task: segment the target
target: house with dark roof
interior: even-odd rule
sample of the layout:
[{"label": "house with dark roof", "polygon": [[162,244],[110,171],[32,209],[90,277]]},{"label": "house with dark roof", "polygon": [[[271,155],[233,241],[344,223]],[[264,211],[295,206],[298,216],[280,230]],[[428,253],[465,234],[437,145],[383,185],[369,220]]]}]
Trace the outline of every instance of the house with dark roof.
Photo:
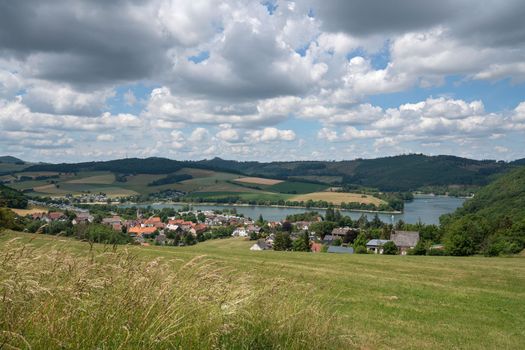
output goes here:
[{"label": "house with dark roof", "polygon": [[383,254],[383,245],[391,240],[375,239],[373,239],[368,242],[367,241],[366,247],[369,252],[377,254]]},{"label": "house with dark roof", "polygon": [[325,235],[322,241],[322,243],[328,245],[332,245],[334,241],[334,240],[340,238],[337,236],[335,236],[331,234],[326,234],[328,235]]},{"label": "house with dark roof", "polygon": [[409,249],[413,249],[417,244],[419,240],[419,232],[415,231],[397,231],[391,234],[390,238],[399,249],[402,255],[406,255]]},{"label": "house with dark roof", "polygon": [[331,233],[335,238],[340,238],[343,242],[348,243],[346,242],[351,242],[357,237],[359,233],[359,229],[347,227],[340,227],[338,228],[334,228]]}]

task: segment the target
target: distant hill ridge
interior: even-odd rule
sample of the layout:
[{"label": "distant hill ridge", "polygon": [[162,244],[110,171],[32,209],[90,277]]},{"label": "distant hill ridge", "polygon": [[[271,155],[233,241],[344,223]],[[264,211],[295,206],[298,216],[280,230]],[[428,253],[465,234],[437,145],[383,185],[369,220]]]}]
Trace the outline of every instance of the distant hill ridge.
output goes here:
[{"label": "distant hill ridge", "polygon": [[110,171],[116,173],[124,173],[161,174],[172,173],[185,167],[228,172],[246,175],[282,179],[300,176],[335,176],[343,178],[341,183],[376,188],[385,191],[405,191],[414,190],[426,186],[469,185],[481,186],[487,184],[497,175],[508,171],[525,162],[525,159],[510,162],[487,160],[475,160],[448,155],[430,156],[419,154],[410,154],[372,159],[359,159],[347,161],[303,161],[271,162],[243,161],[225,160],[217,157],[209,160],[191,161],[180,161],[155,157],[143,159],[133,158],[105,161],[83,162],[84,163],[41,164],[30,166],[24,171],[49,171],[68,172],[91,171]]},{"label": "distant hill ridge", "polygon": [[18,158],[11,156],[0,156],[0,163],[15,163],[13,164],[20,163],[25,163],[24,161]]}]

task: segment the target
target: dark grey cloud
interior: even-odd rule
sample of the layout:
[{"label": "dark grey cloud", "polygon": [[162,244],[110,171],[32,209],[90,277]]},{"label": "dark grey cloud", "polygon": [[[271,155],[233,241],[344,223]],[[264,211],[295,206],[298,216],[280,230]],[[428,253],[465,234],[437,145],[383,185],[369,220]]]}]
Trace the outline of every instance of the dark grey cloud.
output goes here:
[{"label": "dark grey cloud", "polygon": [[136,17],[131,16],[129,10],[133,8],[139,11],[137,5],[143,1],[79,1],[75,0],[61,1],[54,0],[46,1],[17,1],[1,0],[0,5],[0,50],[3,56],[10,56],[25,60],[31,60],[36,78],[80,84],[94,84],[142,79],[150,76],[158,66],[162,66],[165,54],[164,44],[160,36]]},{"label": "dark grey cloud", "polygon": [[390,34],[419,29],[439,24],[451,16],[455,16],[466,11],[467,6],[456,0],[427,1],[421,0],[398,0],[394,1],[374,0],[344,0],[322,1],[314,1],[314,13],[322,19],[324,28],[329,31],[341,31],[350,33],[357,36],[366,36],[376,34]]},{"label": "dark grey cloud", "polygon": [[313,0],[312,5],[315,15],[321,19],[325,30],[336,32],[342,31],[357,36],[383,35],[388,36],[410,31],[422,30],[441,25],[451,30],[457,38],[476,42],[484,45],[507,46],[525,43],[525,27],[523,23],[525,16],[525,3],[521,0],[489,0],[485,1],[467,0],[398,0],[394,1],[374,0],[335,0],[329,1]]}]

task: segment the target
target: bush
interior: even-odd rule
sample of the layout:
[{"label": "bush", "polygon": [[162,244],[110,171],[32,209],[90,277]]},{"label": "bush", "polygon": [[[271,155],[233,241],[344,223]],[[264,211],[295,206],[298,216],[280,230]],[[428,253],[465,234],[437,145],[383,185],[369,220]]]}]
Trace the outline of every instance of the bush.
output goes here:
[{"label": "bush", "polygon": [[398,248],[393,241],[389,241],[385,243],[382,248],[383,248],[383,254],[388,255],[395,255],[399,254],[399,250]]},{"label": "bush", "polygon": [[442,249],[429,249],[427,253],[430,256],[445,256],[446,254],[446,252]]},{"label": "bush", "polygon": [[445,243],[445,249],[448,254],[454,256],[466,256],[471,255],[475,253],[475,249],[474,244],[471,238],[465,234],[459,233],[454,233],[456,234],[449,235]]},{"label": "bush", "polygon": [[367,254],[368,252],[367,248],[366,247],[366,246],[359,245],[359,246],[354,247],[354,252],[357,254]]}]

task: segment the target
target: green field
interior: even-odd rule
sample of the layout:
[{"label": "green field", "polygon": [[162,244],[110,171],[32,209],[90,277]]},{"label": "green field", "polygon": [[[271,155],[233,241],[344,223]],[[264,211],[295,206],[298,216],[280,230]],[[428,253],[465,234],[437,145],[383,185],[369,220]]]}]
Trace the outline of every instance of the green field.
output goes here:
[{"label": "green field", "polygon": [[[110,197],[123,197],[135,195],[147,195],[167,190],[173,190],[185,192],[188,198],[201,199],[207,201],[212,201],[227,197],[237,197],[243,201],[267,201],[276,202],[282,200],[288,200],[295,195],[302,195],[315,194],[326,190],[330,185],[296,181],[284,181],[275,184],[247,183],[235,181],[244,177],[238,174],[191,168],[182,168],[174,173],[191,175],[193,178],[175,183],[156,186],[148,186],[152,182],[165,177],[169,174],[139,174],[126,176],[125,181],[117,181],[116,175],[108,171],[83,171],[76,173],[61,173],[58,178],[39,180],[28,180],[8,184],[13,188],[26,191],[33,190],[27,194],[33,196],[44,196],[59,197],[67,194],[78,195],[89,193],[104,193]],[[59,173],[29,173],[19,172],[17,176],[30,175],[57,174]],[[361,197],[356,197],[358,202]],[[334,204],[340,203],[334,200]]]},{"label": "green field", "polygon": [[308,183],[304,182],[289,181],[285,181],[277,184],[266,187],[266,190],[274,192],[286,193],[291,194],[303,194],[315,192],[322,191],[328,188],[328,186],[323,184]]},{"label": "green field", "polygon": [[[252,252],[248,249],[252,242],[235,239],[209,241],[190,247],[118,247],[117,252],[129,251],[135,258],[129,260],[129,264],[138,265],[140,261],[157,261],[149,265],[150,273],[169,278],[161,270],[158,259],[170,266],[179,267],[197,257],[214,266],[214,274],[226,280],[207,281],[206,286],[194,287],[192,295],[206,306],[211,297],[205,291],[226,281],[225,298],[244,289],[259,299],[236,320],[225,328],[219,325],[214,331],[235,334],[239,328],[243,332],[236,342],[223,345],[231,338],[221,338],[223,348],[269,348],[278,345],[282,348],[435,349],[521,349],[525,340],[525,257],[504,258],[355,255],[339,255],[290,252]],[[9,315],[10,331],[20,335],[35,348],[44,343],[50,329],[57,339],[50,339],[47,345],[57,342],[77,341],[88,347],[117,348],[120,340],[137,338],[136,332],[152,332],[151,328],[138,323],[135,328],[125,330],[117,327],[122,320],[110,309],[98,311],[119,298],[99,291],[106,299],[84,313],[80,312],[71,326],[72,316],[60,314],[60,289],[49,287],[47,291],[42,291],[42,300],[20,299],[19,303],[28,303],[31,309],[19,309],[40,323],[18,320],[18,314],[6,314],[6,306],[0,308],[4,320]],[[60,255],[46,253],[57,250],[80,256],[108,257],[109,252],[102,253],[104,247],[99,245],[90,253],[89,244],[57,237],[9,233],[0,237],[0,250],[4,256],[14,243],[7,243],[14,237],[39,249],[30,252],[29,264],[39,256],[51,257]],[[52,279],[53,271],[35,272],[22,264],[16,278]],[[3,278],[13,278],[9,272],[21,263],[9,263],[18,253],[4,261]],[[110,333],[115,342],[106,346],[91,343],[103,338]],[[73,271],[81,261],[64,259],[65,271]],[[287,308],[305,301],[310,306],[300,313]],[[191,333],[195,336],[216,337],[217,333],[198,328],[204,333]],[[193,327],[196,319],[190,318],[180,326],[184,329]],[[98,273],[99,284],[109,278],[102,269]],[[278,319],[279,309],[290,312],[287,319]],[[133,293],[140,294],[140,290],[130,289],[130,296],[119,299],[126,304]],[[255,317],[256,305],[264,305],[264,312]],[[187,348],[207,347],[208,345],[184,343]],[[144,308],[137,305],[136,314],[144,318]],[[142,302],[149,303],[153,298],[153,284],[148,297]],[[38,318],[38,309],[47,312],[47,318]],[[11,288],[7,281],[0,281],[0,288]],[[123,309],[123,313],[134,320],[135,314]],[[17,293],[27,293],[19,281]],[[210,313],[200,321],[205,323],[215,315]],[[77,320],[90,319],[98,327]],[[189,304],[194,299],[189,295],[184,297]],[[168,273],[177,274],[177,268],[170,268]],[[184,279],[178,277],[177,284],[184,284]],[[106,269],[114,269],[115,264],[108,264]],[[123,282],[117,279],[111,288]],[[261,326],[262,318],[270,323]],[[83,280],[90,281],[87,271]],[[17,346],[26,347],[21,339]],[[30,284],[24,288],[38,288]],[[80,300],[89,298],[80,294]],[[151,313],[162,312],[152,308]]]}]

